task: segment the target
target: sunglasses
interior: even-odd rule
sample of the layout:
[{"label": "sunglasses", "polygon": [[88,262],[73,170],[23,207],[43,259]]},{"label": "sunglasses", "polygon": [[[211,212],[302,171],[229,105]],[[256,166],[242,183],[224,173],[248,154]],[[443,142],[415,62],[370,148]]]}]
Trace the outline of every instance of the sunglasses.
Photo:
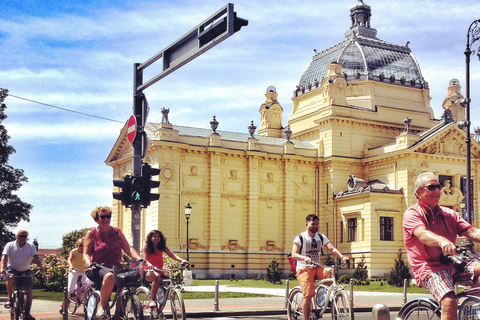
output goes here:
[{"label": "sunglasses", "polygon": [[430,191],[433,191],[437,189],[439,190],[441,189],[441,185],[439,184],[431,184],[433,185],[429,185],[425,187]]},{"label": "sunglasses", "polygon": [[111,216],[113,215],[102,215],[99,217],[103,220],[104,219],[111,219]]},{"label": "sunglasses", "polygon": [[22,238],[26,238],[29,236],[25,235],[20,235],[17,237]]}]

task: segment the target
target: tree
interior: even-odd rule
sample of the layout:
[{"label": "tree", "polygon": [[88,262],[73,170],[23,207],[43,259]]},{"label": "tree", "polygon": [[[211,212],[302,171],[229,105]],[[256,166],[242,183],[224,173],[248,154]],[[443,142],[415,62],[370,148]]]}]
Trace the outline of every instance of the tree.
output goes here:
[{"label": "tree", "polygon": [[2,123],[7,117],[5,113],[6,106],[3,102],[8,94],[8,90],[0,88],[0,237],[0,247],[3,247],[5,243],[12,240],[12,233],[9,229],[16,227],[21,220],[30,221],[30,212],[33,206],[21,200],[15,193],[21,187],[23,183],[28,181],[22,169],[16,169],[8,164],[9,156],[17,151],[8,143],[10,137]]},{"label": "tree", "polygon": [[267,273],[266,277],[268,281],[274,284],[278,283],[282,283],[281,276],[282,276],[282,272],[280,268],[279,269],[279,265],[278,260],[277,262],[275,258],[273,258],[270,264],[266,269]]},{"label": "tree", "polygon": [[353,277],[358,280],[365,280],[368,278],[368,274],[367,267],[365,260],[365,256],[362,254],[361,262],[357,263],[355,270],[353,274]]},{"label": "tree", "polygon": [[412,277],[411,276],[410,272],[409,267],[405,262],[402,257],[402,252],[400,248],[397,254],[398,259],[395,260],[394,268],[391,269],[390,275],[387,281],[388,285],[393,285],[398,287],[402,287],[404,284],[404,279],[408,280],[407,281],[407,285],[409,285]]},{"label": "tree", "polygon": [[324,264],[328,266],[331,266],[335,264],[335,262],[331,254],[329,253],[331,252],[327,252]]},{"label": "tree", "polygon": [[60,249],[59,256],[63,257],[68,258],[70,251],[74,248],[75,248],[76,241],[80,238],[84,237],[90,228],[84,228],[82,229],[73,231],[64,235],[62,238],[62,248]]}]

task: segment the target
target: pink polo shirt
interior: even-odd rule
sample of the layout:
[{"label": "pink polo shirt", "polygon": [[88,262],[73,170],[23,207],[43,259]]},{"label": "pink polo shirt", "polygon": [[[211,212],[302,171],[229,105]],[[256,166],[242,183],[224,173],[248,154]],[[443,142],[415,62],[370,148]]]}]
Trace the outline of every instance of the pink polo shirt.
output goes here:
[{"label": "pink polo shirt", "polygon": [[[446,269],[453,269],[453,264],[445,265],[440,262],[441,248],[436,246],[428,246],[421,243],[419,239],[413,235],[415,231],[418,227],[423,226],[428,230],[442,236],[456,244],[456,237],[473,227],[461,217],[453,210],[449,208],[441,206],[437,206],[434,211],[434,219],[431,218],[432,212],[429,208],[425,210],[417,203],[406,210],[403,217],[403,234],[408,256],[408,261],[411,267],[417,283],[421,285],[426,276],[433,272]],[[427,218],[426,213],[428,209],[429,212]]]}]

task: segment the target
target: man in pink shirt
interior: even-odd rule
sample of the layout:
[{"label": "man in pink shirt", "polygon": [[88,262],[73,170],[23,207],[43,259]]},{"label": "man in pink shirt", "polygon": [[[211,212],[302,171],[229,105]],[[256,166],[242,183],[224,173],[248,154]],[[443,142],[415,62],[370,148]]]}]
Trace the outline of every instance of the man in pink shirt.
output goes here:
[{"label": "man in pink shirt", "polygon": [[[408,259],[418,285],[427,288],[435,299],[441,303],[442,314],[441,319],[457,319],[457,306],[454,291],[454,276],[457,272],[452,264],[445,264],[440,261],[441,254],[456,254],[456,236],[464,236],[473,241],[480,242],[480,230],[473,227],[461,217],[452,209],[438,205],[441,193],[441,186],[435,175],[431,172],[426,172],[419,175],[414,185],[415,193],[418,203],[408,208],[404,214],[403,225],[404,241],[407,249]],[[473,282],[474,287],[480,286],[480,265],[476,261],[472,261],[467,264],[464,271]]]}]

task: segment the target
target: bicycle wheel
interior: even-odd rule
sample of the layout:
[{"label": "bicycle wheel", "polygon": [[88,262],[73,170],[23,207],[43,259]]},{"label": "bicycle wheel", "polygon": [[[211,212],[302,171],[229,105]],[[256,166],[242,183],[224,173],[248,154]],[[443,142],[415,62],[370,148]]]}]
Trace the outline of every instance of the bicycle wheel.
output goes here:
[{"label": "bicycle wheel", "polygon": [[[129,320],[144,320],[143,310],[142,305],[142,303],[137,295],[132,295],[130,298],[130,304],[126,310],[126,312],[129,316]],[[132,319],[131,315],[132,316],[134,317]]]},{"label": "bicycle wheel", "polygon": [[289,320],[303,320],[303,312],[302,307],[304,298],[300,288],[296,287],[291,290],[291,291],[288,297],[287,313],[288,317]]},{"label": "bicycle wheel", "polygon": [[144,319],[148,320],[152,317],[153,318],[157,318],[152,316],[157,313],[155,311],[152,315],[151,308],[149,307],[150,295],[150,290],[147,288],[142,286],[136,289],[136,294],[139,298],[143,311],[143,315]]},{"label": "bicycle wheel", "polygon": [[22,291],[18,297],[19,299],[19,315],[21,320],[27,320],[27,306],[29,302],[29,298],[27,293]]},{"label": "bicycle wheel", "polygon": [[68,300],[68,304],[67,307],[69,315],[70,314],[75,314],[75,313],[77,309],[79,304],[78,303],[78,296],[75,296],[75,299],[72,299],[71,296]]},{"label": "bicycle wheel", "polygon": [[84,307],[85,307],[84,316],[85,314],[85,320],[91,320],[96,314],[98,305],[100,301],[100,296],[99,292],[94,292],[88,296],[87,301]]},{"label": "bicycle wheel", "polygon": [[413,303],[411,302],[407,303],[399,312],[398,319],[405,320],[439,320],[441,317],[441,311],[437,306],[425,301],[420,300]]},{"label": "bicycle wheel", "polygon": [[335,293],[333,302],[332,307],[332,320],[351,320],[351,316],[353,311],[351,308],[350,301],[348,294],[344,291],[340,291],[336,293]]},{"label": "bicycle wheel", "polygon": [[173,320],[186,319],[186,315],[183,297],[180,289],[178,288],[173,289],[170,294],[171,298],[171,306],[172,316]]},{"label": "bicycle wheel", "polygon": [[10,307],[11,320],[18,320],[19,318],[19,309],[17,296],[16,292],[13,296],[12,301],[12,303]]}]

